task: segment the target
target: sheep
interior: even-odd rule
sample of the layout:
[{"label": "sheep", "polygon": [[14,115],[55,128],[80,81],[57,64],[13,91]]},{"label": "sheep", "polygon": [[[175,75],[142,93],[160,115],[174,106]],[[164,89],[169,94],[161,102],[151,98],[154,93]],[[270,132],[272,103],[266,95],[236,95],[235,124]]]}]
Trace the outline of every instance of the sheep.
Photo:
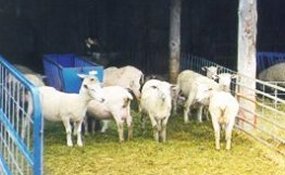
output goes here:
[{"label": "sheep", "polygon": [[77,135],[77,146],[83,146],[81,135],[81,127],[89,102],[94,99],[103,102],[104,100],[101,87],[99,80],[95,77],[90,75],[86,75],[78,74],[79,77],[84,78],[78,94],[74,93],[66,93],[59,91],[52,87],[46,86],[39,87],[39,91],[42,110],[42,114],[45,119],[51,121],[62,121],[64,125],[66,132],[67,146],[73,146],[71,135],[71,126],[70,122],[72,121],[76,124],[74,129]]},{"label": "sheep", "polygon": [[101,103],[95,100],[90,101],[88,105],[87,111],[87,115],[95,118],[101,120],[105,121],[103,127],[101,131],[104,132],[108,127],[108,122],[110,119],[114,119],[116,123],[119,135],[119,141],[122,142],[124,141],[123,131],[124,127],[123,125],[125,121],[126,122],[128,127],[128,139],[129,141],[132,137],[133,130],[132,117],[130,113],[130,103],[133,98],[132,96],[127,89],[124,88],[119,86],[110,86],[106,87],[101,88],[104,95],[105,101],[106,102],[102,103]]},{"label": "sheep", "polygon": [[142,85],[144,81],[144,75],[140,70],[135,67],[131,66],[125,66],[120,68],[112,67],[106,68],[104,71],[103,87],[109,86],[116,85],[131,89],[137,100],[139,101],[140,97],[140,90]]},{"label": "sheep", "polygon": [[158,143],[159,141],[160,137],[162,142],[166,142],[166,126],[169,118],[171,114],[171,109],[172,105],[171,100],[171,88],[173,88],[173,85],[172,85],[167,82],[153,79],[154,80],[150,80],[145,83],[142,89],[141,104],[141,109],[142,117],[145,121],[144,116],[148,115],[151,121],[152,126],[154,130],[154,138]]},{"label": "sheep", "polygon": [[[213,80],[207,77],[190,70],[184,70],[178,75],[177,84],[177,88],[179,93],[187,99],[184,105],[184,122],[187,123],[189,122],[188,115],[190,108],[193,104],[195,104],[197,92],[197,85],[201,83],[207,84],[207,86],[212,88],[215,89],[219,89],[219,87],[217,83]],[[202,118],[203,104],[198,104],[199,107],[197,116],[198,118],[198,122],[202,122]]]},{"label": "sheep", "polygon": [[[258,74],[258,79],[265,81],[285,81],[285,63],[278,63],[262,71]],[[285,87],[285,83],[280,83],[279,86]]]},{"label": "sheep", "polygon": [[233,97],[231,93],[223,91],[217,90],[212,90],[214,89],[208,87],[207,84],[199,84],[197,90],[198,88],[197,95],[197,101],[199,102],[203,102],[208,101],[209,105],[209,111],[210,113],[215,134],[215,146],[218,151],[220,148],[220,135],[221,129],[224,129],[226,134],[226,149],[229,150],[231,149],[231,144],[232,132],[235,122],[236,117],[238,114],[239,108],[239,104],[236,98]]}]

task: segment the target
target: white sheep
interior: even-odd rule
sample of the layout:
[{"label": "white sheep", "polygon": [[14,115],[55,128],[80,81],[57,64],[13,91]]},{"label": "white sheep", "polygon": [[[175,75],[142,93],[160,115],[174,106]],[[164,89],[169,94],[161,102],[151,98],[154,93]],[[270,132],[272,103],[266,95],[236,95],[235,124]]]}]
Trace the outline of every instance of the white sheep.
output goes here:
[{"label": "white sheep", "polygon": [[221,129],[224,129],[226,134],[226,148],[228,151],[231,147],[231,144],[232,132],[235,122],[236,117],[238,114],[239,108],[239,104],[237,100],[233,97],[231,93],[223,91],[218,90],[214,90],[210,88],[205,84],[199,84],[198,87],[197,95],[197,99],[199,102],[203,102],[208,101],[209,103],[209,111],[210,113],[215,134],[215,141],[216,149],[219,150],[220,148],[220,135]]},{"label": "white sheep", "polygon": [[[278,63],[264,70],[258,74],[258,79],[266,81],[276,81],[285,82],[285,63]],[[280,86],[285,87],[285,83],[280,83],[279,87]]]},{"label": "white sheep", "polygon": [[99,81],[96,77],[89,75],[85,75],[79,74],[80,78],[84,78],[80,89],[79,94],[73,93],[67,93],[61,92],[52,87],[45,86],[39,87],[40,98],[42,110],[42,113],[45,119],[51,121],[62,121],[64,125],[66,132],[67,146],[73,146],[71,135],[71,126],[70,122],[73,121],[75,125],[74,129],[77,135],[77,146],[83,146],[81,135],[81,126],[85,115],[87,110],[88,103],[92,100],[104,101],[102,94],[101,86]]},{"label": "white sheep", "polygon": [[131,139],[132,137],[133,130],[132,117],[130,113],[130,103],[133,98],[132,96],[127,89],[124,88],[119,86],[110,86],[102,88],[102,90],[105,99],[104,103],[101,103],[95,100],[90,101],[88,105],[87,111],[87,115],[96,118],[96,119],[105,121],[103,127],[101,131],[104,132],[108,127],[108,122],[110,119],[114,119],[116,123],[119,135],[119,141],[122,142],[124,141],[123,128],[124,130],[124,122],[126,122],[128,127],[128,139]]},{"label": "white sheep", "polygon": [[120,68],[112,67],[106,68],[104,71],[103,87],[110,86],[116,85],[131,89],[137,100],[141,99],[140,98],[140,90],[144,80],[144,74],[140,70],[135,67],[131,66],[125,66]]},{"label": "white sheep", "polygon": [[[217,83],[213,80],[207,77],[190,70],[184,70],[178,75],[177,84],[178,92],[187,99],[184,105],[184,122],[187,123],[189,122],[188,113],[189,115],[190,107],[195,103],[197,99],[196,99],[198,87],[197,86],[201,83],[208,84],[206,85],[210,88],[216,89],[220,89]],[[205,104],[198,104],[198,112],[197,116],[199,122],[202,122],[202,113],[204,105]]]},{"label": "white sheep", "polygon": [[148,115],[151,121],[152,126],[154,130],[154,137],[157,142],[159,142],[159,138],[161,138],[162,142],[166,142],[166,126],[169,118],[171,114],[171,109],[172,105],[171,100],[171,88],[174,86],[167,82],[153,79],[154,80],[150,80],[145,83],[142,89],[141,102],[141,109],[143,120],[145,114]]}]

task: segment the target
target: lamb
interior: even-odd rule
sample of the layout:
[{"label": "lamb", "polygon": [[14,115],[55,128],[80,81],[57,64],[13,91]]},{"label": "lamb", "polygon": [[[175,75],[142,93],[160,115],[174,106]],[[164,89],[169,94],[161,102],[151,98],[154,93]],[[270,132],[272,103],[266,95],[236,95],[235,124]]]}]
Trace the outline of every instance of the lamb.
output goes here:
[{"label": "lamb", "polygon": [[124,122],[126,122],[128,127],[128,140],[132,138],[133,129],[132,118],[131,114],[130,113],[130,103],[133,98],[132,96],[127,89],[124,88],[119,86],[110,86],[102,88],[102,91],[104,95],[105,101],[104,103],[101,103],[95,100],[90,101],[88,105],[87,111],[87,115],[95,118],[101,120],[105,120],[104,125],[101,131],[104,132],[108,127],[108,122],[110,119],[114,119],[116,123],[119,135],[119,141],[122,142],[124,141],[124,137],[123,133],[124,129]]},{"label": "lamb", "polygon": [[[264,70],[258,74],[258,79],[266,81],[282,81],[284,82],[285,80],[285,63],[280,63],[276,64]],[[281,82],[280,86],[285,87],[285,83],[282,83]]]},{"label": "lamb", "polygon": [[210,88],[205,84],[199,84],[198,86],[197,97],[197,101],[201,102],[208,101],[209,103],[209,110],[212,120],[212,124],[214,129],[215,135],[215,145],[217,150],[221,149],[220,148],[220,136],[221,128],[225,129],[226,137],[226,149],[229,150],[231,149],[231,144],[232,132],[235,122],[236,117],[238,114],[239,108],[239,104],[237,100],[228,92],[216,90],[214,90]]},{"label": "lamb", "polygon": [[[208,77],[201,75],[193,71],[189,70],[185,70],[180,73],[177,80],[178,92],[187,99],[184,105],[184,122],[187,123],[189,122],[188,115],[191,106],[195,103],[197,95],[198,88],[197,86],[202,83],[206,84],[210,89],[210,87],[214,89],[219,89],[219,85],[213,80],[208,78]],[[202,118],[203,104],[198,104],[199,107],[197,116],[198,118],[198,122],[202,122]]]},{"label": "lamb", "polygon": [[75,129],[77,136],[77,146],[83,146],[81,135],[81,127],[89,102],[94,99],[101,102],[105,101],[102,95],[102,90],[99,80],[95,77],[90,75],[86,75],[78,74],[79,77],[84,78],[80,89],[79,94],[71,93],[67,93],[61,92],[52,87],[45,86],[39,87],[39,91],[42,110],[42,113],[45,119],[51,121],[62,121],[64,125],[66,132],[67,146],[73,146],[71,135],[71,126],[70,122],[73,121],[75,125]]},{"label": "lamb", "polygon": [[172,85],[167,82],[153,79],[154,80],[150,80],[145,83],[142,89],[141,104],[141,109],[143,120],[145,115],[148,115],[151,121],[152,126],[154,130],[154,138],[158,143],[160,138],[161,138],[162,142],[166,142],[166,126],[169,118],[171,114],[171,109],[172,105],[171,100],[171,88],[173,88],[173,85]]},{"label": "lamb", "polygon": [[103,85],[104,87],[109,86],[116,85],[131,89],[137,100],[139,101],[140,97],[140,90],[142,85],[144,81],[144,74],[138,69],[132,66],[123,66],[125,67],[118,68],[114,67],[110,67],[104,70],[104,74]]}]

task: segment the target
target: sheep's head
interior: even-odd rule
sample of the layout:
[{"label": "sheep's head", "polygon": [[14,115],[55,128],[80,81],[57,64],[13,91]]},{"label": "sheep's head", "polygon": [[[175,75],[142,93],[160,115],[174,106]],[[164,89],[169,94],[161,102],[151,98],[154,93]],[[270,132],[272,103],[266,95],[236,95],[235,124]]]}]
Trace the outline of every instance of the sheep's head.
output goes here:
[{"label": "sheep's head", "polygon": [[213,77],[211,77],[215,80],[218,80],[219,84],[222,88],[222,89],[226,90],[230,90],[230,87],[232,79],[235,79],[237,77],[236,74],[224,73],[222,73],[218,75],[213,75]]},{"label": "sheep's head", "polygon": [[197,87],[196,92],[196,98],[195,98],[197,102],[205,104],[207,104],[212,93],[213,89],[211,86],[210,88],[208,84],[200,83],[201,84],[197,84],[196,89]]},{"label": "sheep's head", "polygon": [[203,71],[206,71],[206,76],[210,78],[211,78],[215,75],[217,75],[219,68],[220,67],[212,66],[205,66],[201,68]]},{"label": "sheep's head", "polygon": [[103,96],[102,86],[101,83],[97,77],[93,75],[88,75],[78,74],[79,77],[83,79],[82,84],[80,89],[80,93],[85,93],[87,92],[91,98],[97,100],[101,102],[104,102],[105,100]]}]

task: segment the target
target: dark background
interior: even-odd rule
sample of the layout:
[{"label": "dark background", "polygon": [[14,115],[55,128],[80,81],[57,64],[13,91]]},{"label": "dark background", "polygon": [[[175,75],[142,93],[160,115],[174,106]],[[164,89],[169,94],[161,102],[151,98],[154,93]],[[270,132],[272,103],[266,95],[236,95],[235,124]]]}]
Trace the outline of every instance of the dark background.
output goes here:
[{"label": "dark background", "polygon": [[[96,51],[108,53],[119,53],[118,59],[112,60],[111,65],[120,65],[131,64],[140,68],[144,71],[155,73],[163,73],[167,71],[168,65],[169,11],[169,0],[24,0],[0,0],[0,53],[11,62],[29,66],[38,71],[42,72],[42,64],[41,59],[43,54],[52,53],[74,53],[82,55],[87,52],[83,41],[89,36],[98,38],[101,47]],[[231,1],[227,0],[184,0],[182,4],[181,48],[183,53],[189,53],[211,59],[223,65],[230,65],[233,69],[236,65],[226,63],[236,62],[237,48],[238,10],[238,0]],[[285,10],[285,0],[259,0],[258,5],[258,26],[257,51],[267,51],[284,52],[285,44]]]}]

